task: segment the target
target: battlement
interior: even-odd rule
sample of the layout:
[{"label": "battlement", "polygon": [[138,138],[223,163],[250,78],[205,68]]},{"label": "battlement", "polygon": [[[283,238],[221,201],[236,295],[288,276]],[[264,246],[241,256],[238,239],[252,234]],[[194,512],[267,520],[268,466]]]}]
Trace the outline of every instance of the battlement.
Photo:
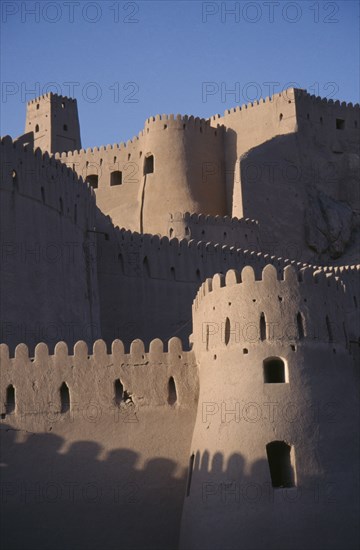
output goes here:
[{"label": "battlement", "polygon": [[[198,282],[202,281],[208,276],[220,271],[226,272],[231,267],[238,269],[251,264],[259,277],[263,268],[269,263],[273,264],[280,272],[288,265],[292,265],[298,269],[305,267],[309,264],[285,258],[281,258],[253,250],[200,239],[175,238],[161,237],[157,235],[143,234],[132,232],[124,228],[114,227],[109,218],[102,228],[107,234],[109,240],[102,242],[102,252],[112,265],[115,259],[107,255],[106,250],[113,254],[114,250],[113,244],[117,243],[117,250],[122,259],[119,265],[127,276],[142,276],[144,273],[147,277],[179,281]],[[244,226],[257,227],[255,220],[244,221]]]},{"label": "battlement", "polygon": [[296,101],[300,102],[309,102],[309,101],[315,105],[327,106],[331,108],[334,107],[337,109],[344,109],[357,112],[359,111],[360,107],[358,103],[354,104],[351,102],[341,102],[338,100],[334,100],[330,98],[323,98],[309,93],[305,90],[298,89],[294,89],[294,96]]},{"label": "battlement", "polygon": [[6,136],[1,139],[1,152],[2,174],[0,185],[3,191],[14,192],[25,197],[40,201],[46,206],[57,210],[65,216],[71,216],[76,203],[78,209],[95,209],[95,197],[93,189],[80,177],[75,172],[46,152],[44,154],[38,147],[34,152],[32,148],[17,141],[13,141],[10,136]]},{"label": "battlement", "polygon": [[222,216],[216,215],[214,216],[202,214],[192,213],[187,212],[183,213],[179,212],[170,213],[170,221],[179,221],[192,222],[196,224],[203,225],[215,225],[218,227],[224,225],[232,225],[236,227],[238,225],[250,227],[255,227],[258,225],[258,221],[253,219],[247,218],[241,218],[226,216]]},{"label": "battlement", "polygon": [[259,225],[257,221],[249,218],[232,218],[228,216],[223,217],[218,215],[214,216],[186,212],[184,213],[176,212],[169,215],[168,228],[168,235],[170,239],[175,238],[210,242],[234,246],[237,248],[249,248],[258,249],[259,239]]},{"label": "battlement", "polygon": [[28,101],[26,105],[33,105],[38,103],[42,101],[49,101],[53,99],[56,101],[64,101],[75,104],[77,103],[77,99],[57,94],[52,92],[48,92],[48,93],[42,95],[34,99]]},{"label": "battlement", "polygon": [[[50,355],[47,345],[41,342],[36,346],[34,357],[30,358],[27,346],[23,344],[17,345],[14,357],[10,357],[8,348],[4,343],[0,347],[0,353],[2,369],[1,384],[1,414],[6,413],[6,391],[10,384],[15,389],[16,399],[15,413],[29,414],[48,410],[51,403],[54,413],[61,414],[60,387],[65,383],[68,387],[70,403],[69,412],[76,407],[84,407],[92,402],[110,410],[115,406],[125,406],[130,403],[136,408],[150,406],[168,405],[169,391],[169,379],[173,380],[176,396],[173,406],[189,407],[193,405],[197,397],[198,387],[195,359],[193,353],[184,351],[180,340],[175,337],[168,341],[168,351],[164,352],[164,343],[158,339],[153,340],[146,352],[143,342],[137,339],[131,343],[129,352],[125,353],[123,344],[119,339],[113,342],[109,354],[104,340],[97,340],[94,344],[91,356],[85,342],[79,340],[75,345],[71,356],[65,342],[60,342],[55,346],[54,354]],[[123,395],[116,395],[114,385],[117,381]]]},{"label": "battlement", "polygon": [[282,277],[279,277],[279,273],[273,265],[269,264],[264,267],[260,276],[254,270],[251,266],[247,266],[240,272],[233,269],[227,271],[226,275],[219,273],[215,274],[212,279],[207,279],[201,286],[194,302],[196,310],[205,296],[224,287],[231,287],[236,284],[258,283],[270,286],[278,283],[286,285],[297,286],[302,284],[307,285],[324,285],[337,291],[340,290],[344,293],[344,283],[338,278],[331,273],[327,273],[326,268],[317,268],[313,266],[308,266],[297,270],[291,265],[284,267]]},{"label": "battlement", "polygon": [[211,121],[215,121],[224,117],[225,118],[241,112],[247,112],[254,108],[266,106],[280,101],[289,104],[293,104],[297,102],[302,103],[311,103],[318,106],[326,106],[339,108],[357,112],[359,111],[359,104],[355,104],[343,102],[314,95],[309,93],[304,89],[289,88],[289,89],[283,91],[264,98],[225,110],[223,115],[217,114],[212,116],[207,120]]},{"label": "battlement", "polygon": [[[251,344],[264,343],[277,345],[281,342],[315,342],[333,345],[336,353],[336,344],[348,348],[348,329],[346,325],[346,288],[343,282],[332,274],[328,274],[323,270],[315,270],[308,266],[297,271],[293,266],[286,266],[280,276],[274,266],[269,264],[262,271],[260,277],[249,264],[240,273],[233,269],[224,274],[217,274],[202,284],[193,305],[194,329],[193,342],[196,349],[210,349],[209,339],[204,338],[204,327],[208,326],[208,335],[214,336],[211,346],[227,346],[233,333],[233,344],[241,342],[241,338]],[[212,334],[211,330],[214,323],[225,328]],[[253,338],[248,337],[252,330]]]}]

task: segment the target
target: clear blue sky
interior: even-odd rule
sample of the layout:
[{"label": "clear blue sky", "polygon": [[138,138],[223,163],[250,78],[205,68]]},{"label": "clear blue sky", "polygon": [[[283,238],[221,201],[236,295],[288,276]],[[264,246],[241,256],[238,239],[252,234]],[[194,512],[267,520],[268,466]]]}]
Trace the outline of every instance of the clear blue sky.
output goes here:
[{"label": "clear blue sky", "polygon": [[359,102],[359,3],[351,0],[329,1],[295,1],[213,2],[191,1],[83,2],[79,1],[7,2],[3,0],[1,4],[1,76],[2,84],[1,107],[2,121],[1,134],[20,135],[24,128],[26,101],[49,90],[76,97],[78,101],[83,147],[126,141],[141,130],[146,117],[159,113],[192,114],[203,117],[223,112],[226,108],[268,95],[272,87],[276,93],[291,82],[316,94],[355,103]]}]

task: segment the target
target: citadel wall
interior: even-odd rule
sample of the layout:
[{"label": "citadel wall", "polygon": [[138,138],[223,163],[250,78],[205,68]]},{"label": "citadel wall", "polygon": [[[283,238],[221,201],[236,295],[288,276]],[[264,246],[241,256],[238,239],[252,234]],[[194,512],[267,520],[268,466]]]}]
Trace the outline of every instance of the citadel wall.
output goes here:
[{"label": "citadel wall", "polygon": [[[82,550],[102,547],[115,550],[123,545],[131,549],[146,548],[173,548],[177,546],[186,478],[187,457],[195,419],[198,391],[197,369],[193,353],[183,351],[180,340],[173,338],[168,343],[166,352],[162,342],[157,339],[151,342],[147,352],[141,340],[135,340],[127,354],[121,341],[114,341],[109,354],[103,341],[96,341],[91,354],[85,342],[76,342],[72,354],[64,342],[58,343],[52,356],[44,344],[37,345],[34,358],[30,359],[27,346],[17,346],[14,357],[10,358],[7,346],[0,346],[2,371],[0,382],[2,446],[2,463],[6,466],[2,475],[2,542],[9,549],[57,549],[76,546]],[[47,524],[45,529],[33,529],[40,519]],[[20,520],[23,529],[17,529]]]},{"label": "citadel wall", "polygon": [[207,121],[198,118],[176,115],[158,115],[147,119],[144,130],[125,144],[115,145],[65,153],[56,156],[83,177],[88,179],[96,188],[97,204],[102,211],[113,219],[114,223],[135,231],[166,235],[167,231],[167,219],[175,203],[178,210],[215,215],[226,215],[227,211],[223,173],[216,168],[223,165],[223,138],[221,128],[212,128]]},{"label": "citadel wall", "polygon": [[95,223],[95,200],[92,190],[68,168],[39,149],[34,153],[32,149],[5,137],[1,142],[1,180],[0,184],[1,200],[1,271],[0,282],[1,304],[1,341],[13,347],[24,341],[32,349],[41,340],[52,346],[63,338],[72,346],[80,337],[91,343],[100,335],[96,261],[96,240],[93,232]]},{"label": "citadel wall", "polygon": [[324,253],[324,262],[343,253],[350,240],[357,222],[352,217],[350,204],[354,212],[358,212],[359,194],[357,182],[359,169],[359,140],[357,128],[359,124],[359,106],[324,100],[308,94],[303,90],[290,89],[259,102],[227,111],[223,117],[216,116],[211,118],[211,123],[224,125],[227,129],[225,135],[226,166],[228,198],[232,197],[232,216],[256,218],[260,225],[261,242],[268,240],[293,247],[296,256],[304,261],[315,261]]},{"label": "citadel wall", "polygon": [[231,218],[227,216],[223,217],[198,214],[176,212],[169,216],[167,237],[171,238],[184,239],[189,240],[219,243],[240,248],[260,251],[259,232],[257,220]]},{"label": "citadel wall", "polygon": [[259,274],[267,263],[273,263],[280,272],[287,264],[295,264],[299,268],[305,266],[300,262],[280,258],[259,252],[203,241],[170,239],[146,234],[142,235],[114,227],[109,219],[98,213],[97,221],[98,237],[97,241],[99,294],[102,336],[108,343],[120,335],[126,343],[139,336],[147,344],[152,339],[158,337],[165,339],[178,335],[186,347],[191,329],[191,306],[201,282],[219,272],[226,272],[229,268],[241,269],[246,265],[251,265]]},{"label": "citadel wall", "polygon": [[[355,388],[358,382],[349,351],[344,284],[333,276],[306,268],[297,272],[291,267],[286,267],[280,279],[273,266],[267,265],[259,278],[248,265],[240,274],[233,270],[205,281],[199,291],[193,307],[194,331],[192,337],[199,368],[200,389],[198,413],[190,453],[190,473],[182,524],[180,548],[239,548],[239,539],[244,548],[298,549],[315,547],[338,549],[346,535],[350,545],[356,540],[357,505],[358,413]],[[272,471],[268,445],[275,444],[286,448],[289,454]]]}]

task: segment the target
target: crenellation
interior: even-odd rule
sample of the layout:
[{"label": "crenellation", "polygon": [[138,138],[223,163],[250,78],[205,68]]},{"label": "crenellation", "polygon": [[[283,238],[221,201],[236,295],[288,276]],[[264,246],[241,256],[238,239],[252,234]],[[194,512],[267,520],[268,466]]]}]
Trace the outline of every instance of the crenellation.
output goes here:
[{"label": "crenellation", "polygon": [[[14,140],[8,135],[1,139],[3,170],[1,181],[2,247],[1,284],[0,412],[6,438],[18,431],[24,460],[29,446],[36,471],[43,441],[55,436],[58,446],[43,472],[66,457],[72,469],[75,453],[84,448],[81,469],[91,481],[94,463],[111,488],[115,481],[103,459],[108,452],[110,468],[121,455],[116,474],[130,480],[127,461],[138,452],[136,478],[156,489],[156,470],[178,469],[169,493],[179,495],[179,505],[168,506],[181,528],[180,549],[203,547],[202,533],[218,523],[220,489],[225,479],[271,487],[272,475],[267,449],[271,441],[285,442],[293,460],[293,488],[308,489],[310,482],[322,483],[328,477],[340,488],[343,518],[354,507],[344,488],[352,489],[350,465],[356,424],[353,405],[354,367],[359,356],[359,265],[355,257],[357,212],[355,186],[358,106],[311,95],[303,90],[291,89],[229,109],[206,120],[192,115],[160,114],[149,117],[137,135],[125,142],[81,148],[76,102],[51,93],[28,103],[25,134]],[[281,517],[297,520],[288,528],[292,538],[312,514],[317,521],[325,517],[324,507],[293,500],[294,514],[276,500],[287,484],[274,487],[275,502],[261,504],[256,512],[269,518],[275,504]],[[235,546],[249,526],[248,508],[228,506],[224,515],[226,540],[209,537],[211,548]],[[334,403],[336,395],[347,395],[334,423],[310,415]],[[204,487],[209,483],[218,489],[207,503],[204,523]],[[280,408],[271,420],[263,408],[271,403]],[[291,547],[282,530],[274,546]],[[298,412],[297,421],[283,419],[290,407]],[[53,112],[63,102],[59,123]],[[325,170],[335,165],[336,181]],[[308,162],[315,160],[319,175],[310,169]],[[296,182],[290,169],[302,169]],[[336,519],[338,512],[326,524],[325,534]],[[251,542],[254,536],[254,522],[250,520]],[[150,495],[154,514],[158,504]],[[247,417],[254,410],[259,419]],[[8,470],[15,472],[16,459]]]}]

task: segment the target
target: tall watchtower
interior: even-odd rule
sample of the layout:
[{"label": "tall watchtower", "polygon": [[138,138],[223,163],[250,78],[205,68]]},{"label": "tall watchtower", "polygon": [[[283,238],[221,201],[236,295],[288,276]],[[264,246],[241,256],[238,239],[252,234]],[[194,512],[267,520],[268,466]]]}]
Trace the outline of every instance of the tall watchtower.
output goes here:
[{"label": "tall watchtower", "polygon": [[39,147],[43,152],[47,151],[48,153],[65,152],[76,150],[80,150],[81,146],[80,129],[76,99],[69,98],[52,93],[48,93],[38,98],[27,103],[27,107],[25,133],[34,132],[34,148]]}]

